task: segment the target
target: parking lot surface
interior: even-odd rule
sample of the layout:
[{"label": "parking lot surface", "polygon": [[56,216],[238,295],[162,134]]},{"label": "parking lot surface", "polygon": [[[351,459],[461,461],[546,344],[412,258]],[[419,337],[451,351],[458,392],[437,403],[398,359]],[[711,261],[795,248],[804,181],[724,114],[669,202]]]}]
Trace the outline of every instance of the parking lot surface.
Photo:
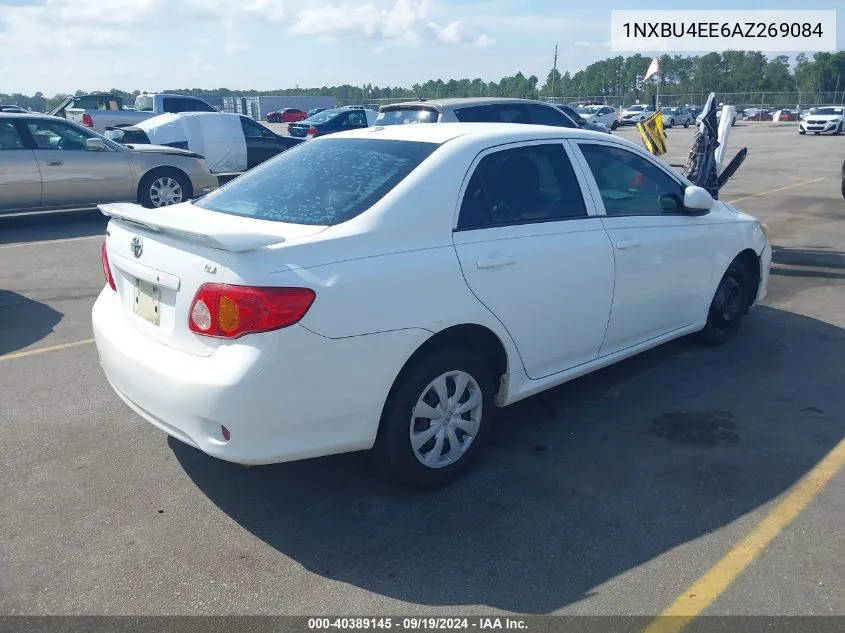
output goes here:
[{"label": "parking lot surface", "polygon": [[[164,435],[129,411],[108,388],[91,342],[90,309],[104,282],[98,254],[106,219],[94,212],[33,219],[0,219],[0,422],[5,456],[0,469],[0,613],[9,614],[477,614],[498,612],[656,615],[699,579],[721,585],[705,614],[845,615],[845,473],[826,462],[828,479],[809,490],[804,506],[790,505],[790,493],[845,437],[845,202],[839,192],[839,169],[845,154],[845,137],[799,137],[794,125],[738,124],[731,135],[729,156],[748,146],[748,160],[720,195],[769,224],[775,249],[768,299],[745,320],[740,335],[725,347],[705,349],[683,339],[502,410],[494,437],[468,477],[437,493],[409,492],[377,477],[365,453],[247,469],[215,460]],[[780,523],[734,579],[711,571],[745,536],[762,533],[759,525],[778,505],[796,510],[794,518]],[[669,163],[682,163],[690,147],[693,129],[669,129]]]}]

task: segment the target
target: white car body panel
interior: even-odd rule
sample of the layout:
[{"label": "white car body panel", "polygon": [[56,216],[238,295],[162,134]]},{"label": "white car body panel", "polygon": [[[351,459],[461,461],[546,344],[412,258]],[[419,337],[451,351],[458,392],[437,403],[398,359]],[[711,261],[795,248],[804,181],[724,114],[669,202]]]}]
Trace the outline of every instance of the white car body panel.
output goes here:
[{"label": "white car body panel", "polygon": [[[697,329],[705,323],[709,301],[726,267],[742,250],[751,249],[760,256],[763,270],[757,301],[764,298],[771,252],[758,222],[718,201],[706,216],[607,217],[577,144],[578,140],[620,145],[671,171],[632,142],[597,133],[545,126],[452,123],[429,125],[401,125],[344,132],[310,141],[317,144],[343,138],[380,138],[444,143],[432,156],[367,211],[346,222],[327,227],[295,225],[211,212],[186,204],[142,213],[130,205],[103,206],[113,217],[108,226],[107,247],[118,293],[106,286],[94,306],[92,317],[99,358],[111,386],[134,411],[165,432],[218,458],[245,464],[273,463],[372,447],[383,407],[399,371],[420,346],[447,328],[471,324],[489,329],[501,342],[508,361],[496,404],[504,406]],[[589,218],[454,231],[465,184],[480,155],[512,144],[560,143],[567,149],[583,191]],[[313,288],[317,299],[297,325],[231,340],[202,337],[187,330],[188,314],[195,291],[203,282]],[[135,277],[163,286],[161,324],[157,329],[132,312]],[[613,242],[638,239],[644,247],[621,256]],[[142,256],[129,255],[132,237],[144,240]],[[221,437],[220,424],[232,431],[230,442]],[[502,266],[477,263],[512,258]]]}]

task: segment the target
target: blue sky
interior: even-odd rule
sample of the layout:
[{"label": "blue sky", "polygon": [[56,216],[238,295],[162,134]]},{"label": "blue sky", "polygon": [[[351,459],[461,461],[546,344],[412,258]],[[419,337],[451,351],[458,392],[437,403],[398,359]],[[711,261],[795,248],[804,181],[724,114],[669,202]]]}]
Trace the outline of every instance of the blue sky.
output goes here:
[{"label": "blue sky", "polygon": [[[654,9],[657,20],[661,9],[694,8],[675,2],[649,2],[647,6],[633,6],[626,2],[552,2],[548,0],[0,0],[0,92],[52,93],[114,88],[152,91],[177,87],[259,89],[344,84],[408,85],[431,78],[480,77],[488,81],[520,71],[544,78],[551,67],[555,43],[559,46],[559,70],[575,72],[590,63],[611,55],[608,45],[610,9]],[[799,8],[793,0],[716,0],[694,6],[709,9],[759,9],[764,20],[766,10]],[[837,14],[838,51],[845,42],[845,9]],[[836,2],[801,2],[801,9],[836,9]]]}]

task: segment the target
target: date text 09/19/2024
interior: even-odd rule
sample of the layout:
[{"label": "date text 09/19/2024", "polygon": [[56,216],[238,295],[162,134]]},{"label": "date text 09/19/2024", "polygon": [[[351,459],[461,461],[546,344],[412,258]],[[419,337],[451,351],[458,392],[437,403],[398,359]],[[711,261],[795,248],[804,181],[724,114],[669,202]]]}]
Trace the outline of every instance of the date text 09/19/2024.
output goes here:
[{"label": "date text 09/19/2024", "polygon": [[471,618],[463,617],[452,618],[444,617],[405,617],[401,618],[389,617],[319,617],[308,619],[308,629],[315,631],[344,630],[365,630],[369,629],[382,630],[393,629],[403,631],[432,630],[502,630],[506,629],[515,630],[526,630],[527,626],[524,620],[518,618],[504,617],[475,617]]}]

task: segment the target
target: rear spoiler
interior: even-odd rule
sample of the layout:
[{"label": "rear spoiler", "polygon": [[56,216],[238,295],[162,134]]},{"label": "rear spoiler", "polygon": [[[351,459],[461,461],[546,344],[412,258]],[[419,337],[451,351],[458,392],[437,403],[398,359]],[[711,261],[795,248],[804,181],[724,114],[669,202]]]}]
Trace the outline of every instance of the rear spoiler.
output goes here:
[{"label": "rear spoiler", "polygon": [[261,231],[245,229],[244,224],[270,224],[266,221],[250,222],[247,218],[219,213],[215,213],[195,207],[189,203],[153,209],[146,208],[134,203],[111,203],[98,205],[99,210],[106,216],[122,222],[127,222],[155,232],[176,235],[189,241],[200,243],[215,249],[231,252],[243,252],[285,242],[285,237],[274,230]]}]

